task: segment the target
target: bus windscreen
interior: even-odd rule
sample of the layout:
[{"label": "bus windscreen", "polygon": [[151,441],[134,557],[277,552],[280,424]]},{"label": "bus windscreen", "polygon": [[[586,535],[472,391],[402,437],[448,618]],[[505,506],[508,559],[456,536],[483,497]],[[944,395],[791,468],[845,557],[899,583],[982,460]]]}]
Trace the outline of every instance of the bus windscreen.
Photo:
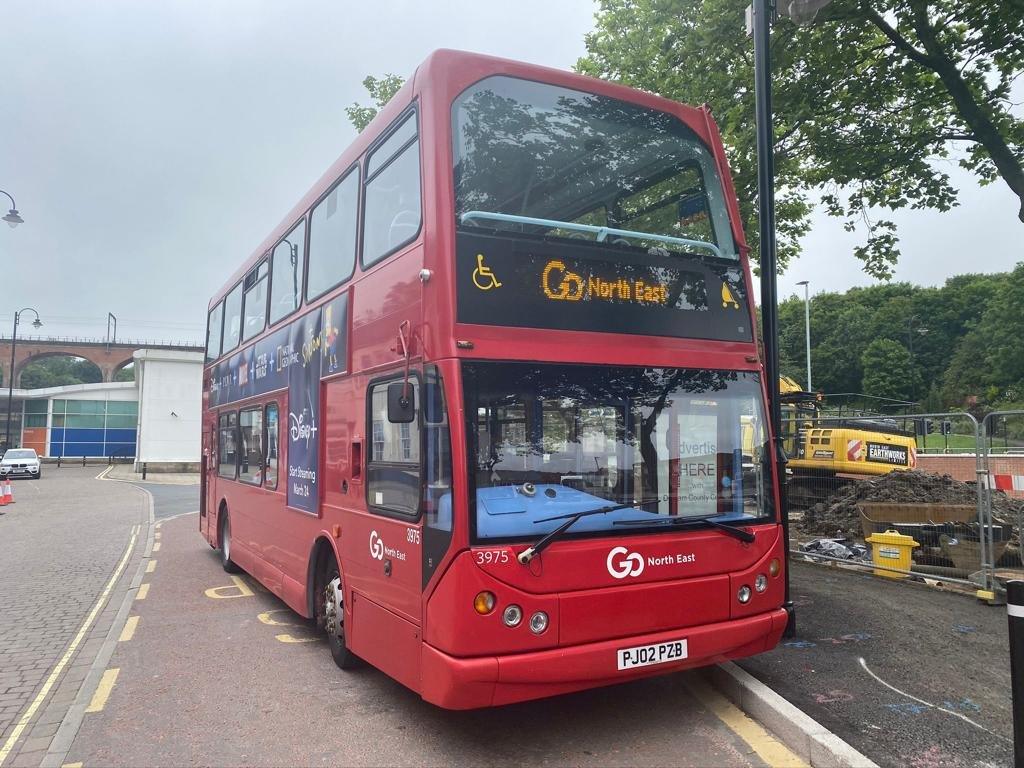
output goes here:
[{"label": "bus windscreen", "polygon": [[771,515],[769,479],[765,469],[769,453],[758,377],[754,374],[717,370],[498,362],[466,362],[462,370],[470,449],[469,485],[477,539],[529,537],[552,531],[566,515],[621,504],[622,509],[580,520],[573,532],[607,532],[623,520],[641,530],[645,520],[657,531],[667,518],[713,518],[732,522],[766,520]]}]

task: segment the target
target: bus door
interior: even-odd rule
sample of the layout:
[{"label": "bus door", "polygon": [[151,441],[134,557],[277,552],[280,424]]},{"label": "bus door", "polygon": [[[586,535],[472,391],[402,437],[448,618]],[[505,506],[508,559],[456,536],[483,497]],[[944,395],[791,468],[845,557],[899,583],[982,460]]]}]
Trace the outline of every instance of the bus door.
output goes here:
[{"label": "bus door", "polygon": [[202,450],[201,499],[200,507],[201,511],[200,527],[201,531],[208,541],[216,542],[217,508],[216,504],[217,452],[217,443],[216,438],[217,424],[214,420],[203,430]]},{"label": "bus door", "polygon": [[421,388],[418,376],[397,376],[371,381],[367,390],[365,480],[365,496],[368,515],[358,515],[349,526],[352,536],[342,536],[343,556],[353,594],[350,644],[354,652],[409,686],[418,686],[422,592],[422,523],[419,514],[422,485],[421,441],[422,407],[420,400]]}]

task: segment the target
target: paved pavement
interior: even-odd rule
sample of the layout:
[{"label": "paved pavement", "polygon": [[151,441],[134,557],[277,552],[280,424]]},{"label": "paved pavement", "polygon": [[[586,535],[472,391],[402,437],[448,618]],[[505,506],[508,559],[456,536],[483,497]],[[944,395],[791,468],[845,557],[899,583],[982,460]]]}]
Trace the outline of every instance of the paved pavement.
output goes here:
[{"label": "paved pavement", "polygon": [[798,607],[798,636],[769,653],[739,662],[741,666],[880,765],[937,768],[941,766],[1009,766],[1013,763],[1011,703],[1006,608],[987,606],[972,597],[911,583],[886,581],[866,574],[796,562],[792,572],[792,592]]},{"label": "paved pavement", "polygon": [[99,653],[141,558],[149,521],[149,501],[142,493],[129,485],[95,481],[96,468],[68,467],[47,469],[40,481],[20,480],[12,483],[16,504],[0,508],[0,580],[4,587],[0,622],[0,766],[16,768],[40,765]]},{"label": "paved pavement", "polygon": [[118,643],[105,677],[110,684],[85,719],[66,760],[87,766],[158,765],[531,765],[660,765],[745,766],[781,762],[752,751],[745,725],[726,726],[720,713],[724,698],[707,687],[697,673],[680,674],[535,702],[473,712],[448,712],[435,707],[369,666],[348,674],[335,668],[321,635],[247,577],[224,574],[215,554],[196,532],[194,516],[160,522],[145,598],[133,604],[130,638]]}]

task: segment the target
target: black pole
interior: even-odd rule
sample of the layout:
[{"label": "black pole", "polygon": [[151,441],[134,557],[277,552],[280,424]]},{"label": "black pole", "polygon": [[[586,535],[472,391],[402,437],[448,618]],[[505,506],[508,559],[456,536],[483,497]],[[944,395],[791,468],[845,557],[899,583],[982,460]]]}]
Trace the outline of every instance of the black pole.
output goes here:
[{"label": "black pole", "polygon": [[5,451],[10,449],[12,405],[15,357],[16,337],[20,312],[15,312],[11,344],[11,359],[9,371],[9,387],[7,407],[6,434],[4,448]]},{"label": "black pole", "polygon": [[1007,583],[1007,610],[1008,614],[1012,701],[1014,744],[1014,768],[1024,768],[1024,581],[1016,580]]},{"label": "black pole", "polygon": [[785,636],[792,637],[796,630],[796,616],[790,593],[789,530],[788,503],[785,482],[786,457],[781,436],[781,408],[779,398],[779,371],[777,305],[777,267],[775,227],[774,180],[774,141],[772,117],[770,59],[771,22],[775,9],[773,0],[753,0],[752,7],[755,69],[755,99],[758,167],[758,199],[761,284],[762,340],[764,351],[764,367],[769,399],[769,419],[774,442],[777,471],[775,483],[779,491],[781,507],[780,514],[786,563],[784,603],[788,618]]}]

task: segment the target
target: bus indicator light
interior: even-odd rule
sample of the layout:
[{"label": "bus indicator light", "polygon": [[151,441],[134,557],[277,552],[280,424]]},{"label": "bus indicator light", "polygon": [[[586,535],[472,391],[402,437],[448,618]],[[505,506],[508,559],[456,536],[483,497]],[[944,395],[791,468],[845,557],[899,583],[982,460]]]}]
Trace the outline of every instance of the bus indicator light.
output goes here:
[{"label": "bus indicator light", "polygon": [[494,609],[496,603],[496,599],[494,594],[488,591],[482,591],[475,596],[474,603],[474,608],[478,614],[483,615],[490,614]]}]

